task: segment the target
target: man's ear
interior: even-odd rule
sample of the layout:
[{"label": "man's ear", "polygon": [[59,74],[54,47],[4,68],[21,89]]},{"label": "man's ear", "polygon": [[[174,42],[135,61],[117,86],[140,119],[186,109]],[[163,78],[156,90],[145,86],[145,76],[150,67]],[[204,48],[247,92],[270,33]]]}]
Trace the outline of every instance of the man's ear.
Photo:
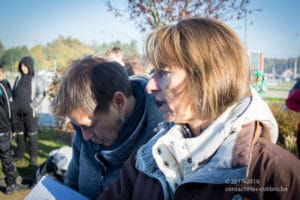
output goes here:
[{"label": "man's ear", "polygon": [[112,99],[113,105],[120,113],[124,113],[125,111],[126,99],[125,95],[121,92],[115,92]]}]

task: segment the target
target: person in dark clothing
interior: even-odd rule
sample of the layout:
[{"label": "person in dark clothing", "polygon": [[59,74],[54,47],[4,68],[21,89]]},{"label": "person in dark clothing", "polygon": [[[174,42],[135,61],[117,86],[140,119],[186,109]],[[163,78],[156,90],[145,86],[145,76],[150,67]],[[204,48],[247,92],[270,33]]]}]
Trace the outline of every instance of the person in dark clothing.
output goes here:
[{"label": "person in dark clothing", "polygon": [[6,80],[4,76],[4,72],[3,63],[0,63],[0,157],[2,165],[2,170],[5,176],[5,181],[7,186],[6,190],[6,194],[11,194],[20,190],[21,186],[16,183],[16,180],[18,176],[18,172],[13,162],[12,139],[12,116],[13,118],[12,111],[12,93],[10,83]]},{"label": "person in dark clothing", "polygon": [[124,68],[128,76],[134,75],[134,72],[131,65],[129,63],[125,63],[125,64]]},{"label": "person in dark clothing", "polygon": [[35,75],[34,68],[34,62],[32,57],[26,55],[19,63],[19,69],[20,75],[16,79],[14,83],[13,91],[14,103],[16,108],[17,120],[15,127],[15,131],[17,136],[17,148],[15,161],[21,160],[24,156],[25,150],[25,144],[26,138],[28,138],[29,144],[30,166],[37,166],[38,142],[38,136],[37,132],[38,128],[38,119],[37,108],[42,102],[45,96],[45,92],[44,83],[43,79],[39,75]]}]

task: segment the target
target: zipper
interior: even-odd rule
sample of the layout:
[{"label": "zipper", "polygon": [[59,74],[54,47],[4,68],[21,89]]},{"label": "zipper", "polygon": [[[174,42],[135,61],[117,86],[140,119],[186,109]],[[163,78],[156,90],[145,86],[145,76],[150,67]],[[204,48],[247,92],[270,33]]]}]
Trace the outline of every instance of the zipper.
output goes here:
[{"label": "zipper", "polygon": [[3,89],[3,91],[5,95],[7,102],[8,110],[9,114],[8,112],[9,118],[10,120],[11,118],[11,114],[10,101],[7,94],[6,90],[2,84],[1,82],[0,85]]},{"label": "zipper", "polygon": [[103,192],[104,181],[104,177],[102,174],[99,182],[99,194],[100,196]]}]

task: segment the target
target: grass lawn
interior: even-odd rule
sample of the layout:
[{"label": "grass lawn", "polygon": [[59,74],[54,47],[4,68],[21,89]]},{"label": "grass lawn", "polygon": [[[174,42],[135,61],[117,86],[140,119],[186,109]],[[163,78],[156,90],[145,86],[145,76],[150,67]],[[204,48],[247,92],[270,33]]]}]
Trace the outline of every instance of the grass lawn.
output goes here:
[{"label": "grass lawn", "polygon": [[265,97],[264,100],[271,103],[279,103],[284,105],[286,99],[280,98],[269,97]]},{"label": "grass lawn", "polygon": [[[38,163],[40,166],[48,157],[48,153],[53,150],[63,146],[70,145],[72,135],[70,134],[52,127],[42,127],[38,129],[39,139]],[[15,162],[15,164],[19,173],[19,174],[23,179],[23,183],[30,182],[32,177],[34,176],[36,169],[35,167],[29,167],[29,157],[28,150],[27,148],[27,152],[25,155],[25,159]],[[4,187],[5,186],[4,179],[4,175],[2,171],[2,164],[0,167],[0,187]],[[16,194],[10,195],[5,195],[0,192],[0,199],[6,199],[3,197],[10,197],[10,199],[18,199],[17,195],[16,198],[11,198]],[[13,148],[15,151],[16,145],[15,138],[13,138]]]},{"label": "grass lawn", "polygon": [[[49,127],[41,127],[43,128],[39,128],[38,135],[39,133],[39,144],[38,159],[38,163],[39,165],[43,163],[47,158],[49,152],[62,146],[70,145],[71,137],[71,135],[55,128]],[[27,152],[25,155],[25,159],[19,161],[15,163],[18,170],[20,174],[20,176],[25,177],[31,176],[34,172],[34,167],[28,167],[29,163],[29,158],[28,149],[27,147]],[[16,143],[14,139],[13,143],[13,147],[15,151],[16,145]]]}]

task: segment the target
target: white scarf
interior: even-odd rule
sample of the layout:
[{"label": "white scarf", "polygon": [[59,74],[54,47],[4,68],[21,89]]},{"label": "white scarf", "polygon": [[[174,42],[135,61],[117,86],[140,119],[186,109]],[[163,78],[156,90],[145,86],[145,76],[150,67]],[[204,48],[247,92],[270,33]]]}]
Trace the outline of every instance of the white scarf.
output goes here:
[{"label": "white scarf", "polygon": [[[269,129],[271,141],[275,143],[278,136],[278,129],[276,121],[267,105],[258,95],[254,90],[251,90],[252,94],[252,98],[246,98],[237,104],[229,108],[197,137],[191,138],[184,138],[182,132],[182,125],[175,125],[153,145],[152,152],[154,159],[158,167],[165,176],[168,183],[173,193],[174,193],[177,186],[184,180],[193,174],[200,168],[204,166],[209,159],[219,148],[229,135],[234,135],[233,140],[244,124],[258,120],[263,124],[264,128]],[[214,166],[216,168],[231,168],[231,155],[222,155],[222,152],[218,152],[220,157],[230,157],[223,160],[217,160]]]}]

